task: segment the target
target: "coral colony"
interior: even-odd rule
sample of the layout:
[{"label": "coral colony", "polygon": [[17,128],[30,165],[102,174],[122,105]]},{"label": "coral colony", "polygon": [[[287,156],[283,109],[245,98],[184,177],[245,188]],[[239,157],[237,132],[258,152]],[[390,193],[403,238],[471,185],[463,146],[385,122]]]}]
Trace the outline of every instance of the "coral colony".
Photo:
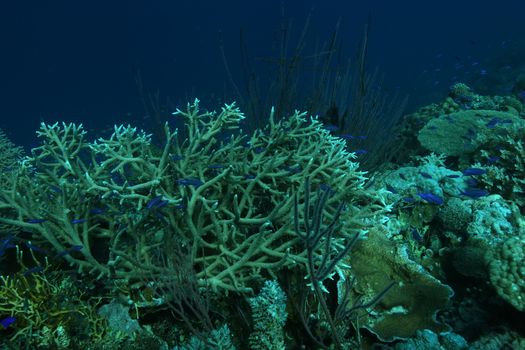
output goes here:
[{"label": "coral colony", "polygon": [[[37,133],[40,143],[26,156],[1,133],[3,174],[0,184],[0,257],[3,266],[0,281],[0,333],[6,348],[71,349],[280,349],[319,348],[466,349],[505,348],[524,349],[525,343],[510,320],[523,318],[525,307],[525,235],[522,212],[525,203],[524,104],[514,96],[480,96],[463,84],[456,84],[444,101],[423,108],[403,118],[404,133],[397,139],[399,146],[390,166],[367,173],[359,169],[359,158],[367,152],[352,146],[357,136],[337,133],[337,129],[304,112],[278,117],[272,109],[266,127],[246,135],[239,127],[245,117],[235,103],[225,105],[218,111],[205,111],[197,99],[172,115],[185,127],[174,130],[166,121],[160,146],[146,132],[129,125],[116,126],[109,137],[92,138],[79,123],[42,124]],[[496,307],[506,311],[498,316],[499,328],[477,328]]]}]

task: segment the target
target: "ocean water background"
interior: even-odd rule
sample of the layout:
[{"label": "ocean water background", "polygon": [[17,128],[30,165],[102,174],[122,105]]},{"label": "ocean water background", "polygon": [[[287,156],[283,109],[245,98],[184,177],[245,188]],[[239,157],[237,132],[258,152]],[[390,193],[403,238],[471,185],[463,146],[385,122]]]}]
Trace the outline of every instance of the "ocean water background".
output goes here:
[{"label": "ocean water background", "polygon": [[[261,62],[275,58],[275,47],[282,25],[292,21],[291,44],[296,43],[307,17],[311,14],[305,54],[315,53],[316,44],[328,40],[339,20],[343,55],[354,56],[365,25],[370,17],[369,68],[378,67],[385,75],[384,88],[399,91],[410,96],[408,112],[445,95],[450,85],[457,81],[472,83],[479,82],[492,93],[506,93],[512,88],[512,82],[491,83],[491,79],[497,79],[505,69],[514,71],[525,63],[525,27],[523,23],[525,2],[517,0],[486,1],[345,1],[341,0],[327,1],[208,1],[201,0],[167,1],[93,1],[85,2],[62,1],[20,1],[3,4],[0,14],[0,126],[16,143],[29,147],[35,143],[34,132],[41,122],[70,121],[84,124],[93,136],[114,124],[135,124],[147,129],[150,121],[141,104],[135,79],[139,70],[147,91],[160,93],[180,105],[197,96],[212,107],[224,97],[233,95],[220,50],[222,44],[235,81],[244,80],[239,35],[241,30],[251,60]],[[266,70],[261,67],[258,73],[264,76]]]}]

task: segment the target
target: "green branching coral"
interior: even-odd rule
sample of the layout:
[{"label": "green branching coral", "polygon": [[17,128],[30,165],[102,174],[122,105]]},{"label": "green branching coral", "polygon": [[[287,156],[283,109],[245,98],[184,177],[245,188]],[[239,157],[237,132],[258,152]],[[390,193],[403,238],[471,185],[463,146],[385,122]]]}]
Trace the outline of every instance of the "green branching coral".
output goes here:
[{"label": "green branching coral", "polygon": [[[201,110],[197,99],[174,116],[183,119],[187,137],[181,141],[178,130],[172,131],[166,123],[164,130],[165,139],[162,147],[153,146],[150,135],[130,126],[117,126],[110,137],[88,142],[82,125],[68,124],[42,125],[38,135],[42,142],[24,162],[15,184],[9,189],[0,191],[0,208],[17,212],[13,217],[0,217],[0,222],[20,227],[59,253],[69,251],[63,257],[82,273],[90,272],[100,278],[110,277],[131,284],[150,279],[168,284],[177,274],[173,266],[166,266],[159,252],[168,234],[189,250],[199,283],[217,291],[251,292],[251,282],[274,274],[281,267],[304,266],[305,253],[291,227],[291,214],[293,210],[293,193],[300,191],[307,176],[316,187],[322,184],[335,189],[330,203],[348,202],[343,218],[348,234],[362,230],[381,218],[387,207],[382,195],[364,189],[365,174],[360,172],[352,154],[345,150],[345,141],[331,136],[316,119],[299,112],[275,122],[273,113],[265,130],[257,130],[251,136],[241,135],[239,123],[244,117],[235,104],[225,105],[220,112],[205,112]],[[333,249],[339,250],[336,238]]]}]

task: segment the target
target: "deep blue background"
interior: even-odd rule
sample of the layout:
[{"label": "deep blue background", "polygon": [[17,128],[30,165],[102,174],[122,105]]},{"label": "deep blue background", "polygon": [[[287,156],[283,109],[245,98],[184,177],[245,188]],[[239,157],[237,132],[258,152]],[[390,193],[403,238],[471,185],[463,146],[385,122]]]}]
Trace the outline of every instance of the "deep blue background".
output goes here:
[{"label": "deep blue background", "polygon": [[306,51],[312,53],[316,42],[327,40],[337,21],[341,17],[341,36],[348,53],[354,53],[369,13],[371,14],[370,57],[371,65],[379,67],[387,75],[386,86],[395,87],[411,95],[410,109],[443,96],[451,82],[475,79],[484,68],[491,75],[491,62],[506,54],[509,47],[518,47],[525,36],[525,2],[521,0],[479,1],[401,1],[383,0],[357,2],[348,0],[300,1],[195,0],[173,1],[16,1],[0,7],[0,126],[18,143],[29,145],[40,122],[68,121],[83,122],[89,130],[100,130],[114,123],[149,123],[143,116],[135,82],[136,73],[140,69],[146,88],[150,91],[157,91],[179,103],[196,96],[203,100],[232,94],[218,48],[222,40],[234,77],[241,80],[239,45],[239,32],[242,27],[251,57],[270,57],[282,22],[282,8],[286,19],[293,19],[295,35],[299,34],[308,13],[312,10],[312,18],[308,39],[311,44]]}]

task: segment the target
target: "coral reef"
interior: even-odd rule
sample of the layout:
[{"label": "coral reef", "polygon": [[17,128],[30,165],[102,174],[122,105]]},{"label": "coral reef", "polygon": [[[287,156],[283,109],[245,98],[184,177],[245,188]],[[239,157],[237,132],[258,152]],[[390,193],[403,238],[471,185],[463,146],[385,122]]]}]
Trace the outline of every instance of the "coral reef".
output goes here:
[{"label": "coral reef", "polygon": [[203,111],[198,99],[173,113],[181,129],[164,124],[164,138],[158,146],[146,132],[130,126],[115,126],[112,135],[91,140],[81,124],[42,124],[37,134],[42,143],[22,159],[17,151],[0,162],[10,172],[8,186],[0,186],[0,222],[5,229],[0,237],[0,256],[4,261],[16,257],[16,264],[3,269],[0,278],[0,332],[10,346],[57,349],[81,347],[87,349],[195,349],[372,348],[381,346],[396,349],[449,349],[521,347],[524,329],[517,321],[525,311],[524,258],[525,244],[523,103],[512,96],[480,96],[464,84],[454,84],[447,97],[405,118],[399,138],[400,155],[370,175],[361,171],[348,139],[332,135],[316,118],[297,111],[288,117],[271,115],[265,128],[246,135],[240,130],[244,115],[234,104],[225,105],[218,111]]}]

